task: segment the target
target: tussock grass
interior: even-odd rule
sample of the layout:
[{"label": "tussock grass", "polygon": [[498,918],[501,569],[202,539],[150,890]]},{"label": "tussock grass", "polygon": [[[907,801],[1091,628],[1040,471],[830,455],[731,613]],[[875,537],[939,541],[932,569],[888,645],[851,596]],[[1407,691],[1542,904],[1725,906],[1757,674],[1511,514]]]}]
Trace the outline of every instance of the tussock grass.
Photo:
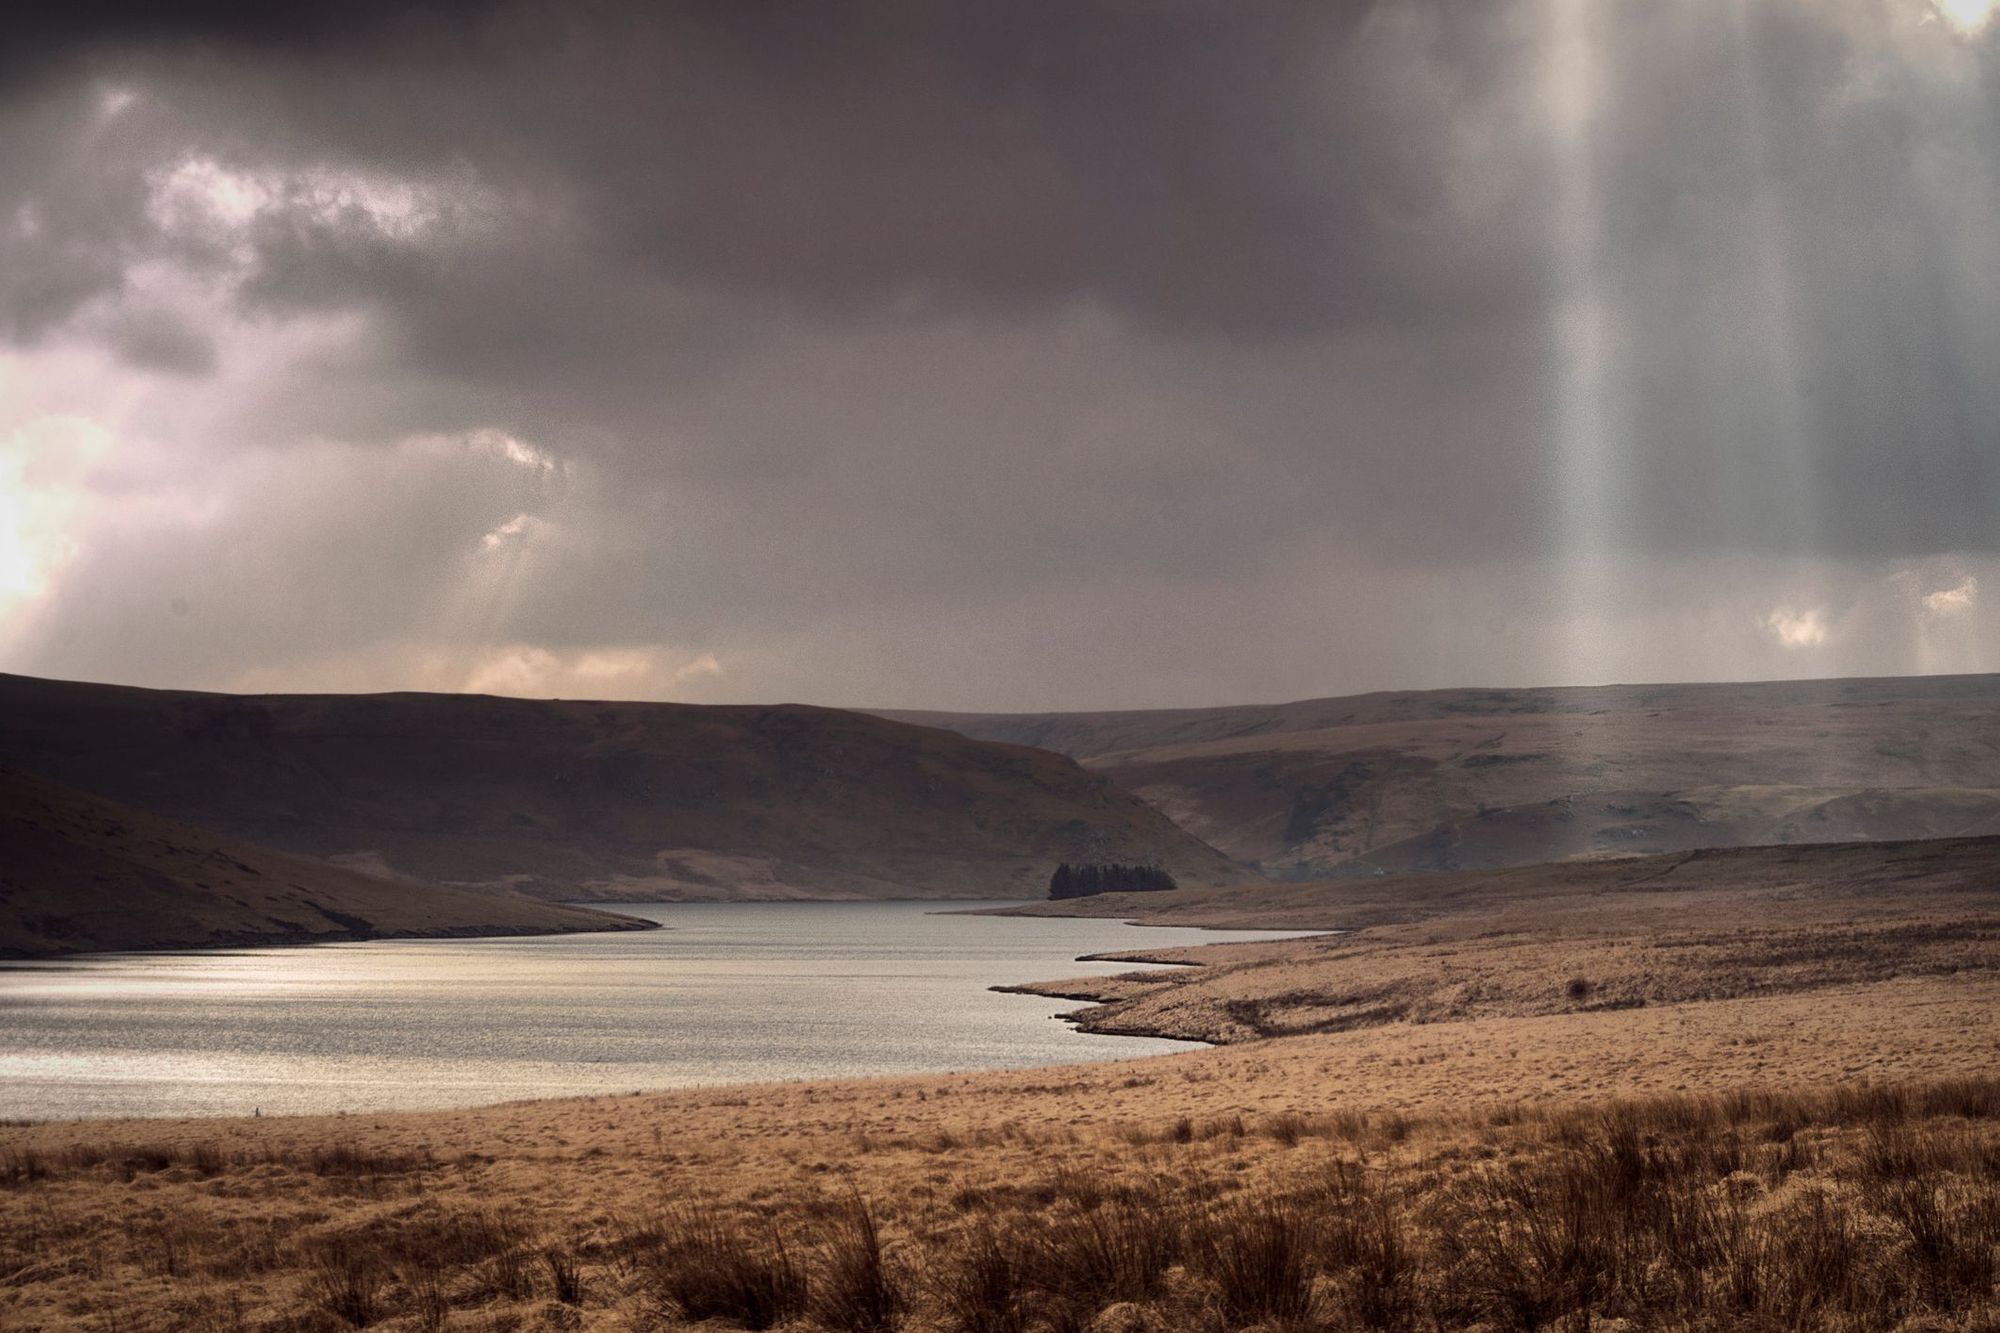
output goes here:
[{"label": "tussock grass", "polygon": [[1192,1273],[1211,1282],[1221,1314],[1231,1325],[1294,1324],[1310,1321],[1321,1309],[1315,1281],[1324,1247],[1322,1236],[1328,1219],[1321,1211],[1295,1199],[1266,1196],[1203,1213],[1188,1228],[1187,1264]]},{"label": "tussock grass", "polygon": [[650,1232],[654,1243],[642,1261],[645,1282],[656,1315],[691,1323],[723,1318],[749,1330],[767,1329],[805,1313],[807,1281],[783,1230],[773,1224],[749,1225],[712,1207],[678,1207],[665,1214]]},{"label": "tussock grass", "polygon": [[314,1148],[296,1157],[280,1157],[275,1160],[290,1162],[321,1177],[369,1177],[405,1175],[426,1169],[436,1164],[428,1154],[418,1155],[398,1153],[388,1154],[367,1151],[351,1143],[338,1143],[330,1146]]},{"label": "tussock grass", "polygon": [[382,1295],[391,1274],[381,1251],[349,1235],[310,1248],[304,1292],[317,1308],[355,1328],[366,1328],[387,1314]]},{"label": "tussock grass", "polygon": [[940,1324],[959,1333],[1027,1333],[1030,1321],[1026,1264],[1021,1237],[1016,1230],[980,1220],[967,1227],[959,1240],[935,1256],[932,1266],[931,1305]]},{"label": "tussock grass", "polygon": [[548,1274],[552,1297],[563,1305],[580,1306],[584,1303],[585,1287],[580,1264],[574,1256],[558,1246],[549,1246],[542,1251],[542,1258]]},{"label": "tussock grass", "polygon": [[812,1315],[822,1326],[845,1333],[876,1333],[896,1326],[907,1304],[902,1281],[885,1257],[880,1229],[873,1211],[858,1191],[851,1194],[839,1211],[823,1223],[817,1247],[819,1260],[809,1302]]}]

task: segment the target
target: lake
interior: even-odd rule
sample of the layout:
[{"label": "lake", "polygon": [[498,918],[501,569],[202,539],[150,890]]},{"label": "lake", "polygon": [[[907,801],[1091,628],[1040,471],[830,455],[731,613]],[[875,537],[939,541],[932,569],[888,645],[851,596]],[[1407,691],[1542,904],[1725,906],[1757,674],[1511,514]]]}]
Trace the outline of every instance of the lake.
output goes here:
[{"label": "lake", "polygon": [[1189,1042],[1083,1034],[1053,1018],[1075,1003],[991,992],[989,986],[1131,970],[1135,965],[1076,963],[1076,955],[1296,934],[1129,926],[1119,921],[958,916],[970,903],[603,904],[666,925],[662,931],[466,940],[392,940],[296,947],[95,956],[0,964],[0,1118],[48,1118],[314,1112],[464,1106],[506,1100],[757,1081],[1023,1067],[1140,1056],[1188,1048]]}]

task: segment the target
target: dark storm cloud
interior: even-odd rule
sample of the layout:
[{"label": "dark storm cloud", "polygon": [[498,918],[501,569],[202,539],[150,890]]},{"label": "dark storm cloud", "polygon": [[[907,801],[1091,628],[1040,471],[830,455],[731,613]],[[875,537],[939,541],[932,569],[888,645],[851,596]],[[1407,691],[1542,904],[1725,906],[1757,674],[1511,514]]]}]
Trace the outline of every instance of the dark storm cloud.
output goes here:
[{"label": "dark storm cloud", "polygon": [[[840,642],[847,662],[889,661],[951,616],[1011,625],[1040,597],[1074,625],[1139,606],[1324,608],[1322,588],[1373,578],[1355,636],[1413,643],[1446,680],[1483,675],[1489,629],[1438,663],[1438,624],[1492,625],[1496,584],[1451,595],[1480,565],[1516,566],[1523,598],[1581,562],[1733,558],[1765,575],[1781,561],[1915,560],[2000,549],[2000,55],[2000,37],[1950,31],[1926,0],[1640,0],[1585,4],[1601,101],[1578,136],[1552,125],[1560,0],[1186,3],[1031,0],[1006,5],[717,3],[88,7],[38,17],[10,33],[0,67],[0,330],[29,351],[86,338],[152,381],[216,384],[182,455],[229,460],[294,450],[312,483],[286,521],[247,534],[284,552],[243,566],[236,596],[203,600],[211,639],[176,661],[273,656],[270,601],[293,579],[327,606],[289,645],[429,634],[470,562],[525,551],[480,632],[544,644]],[[236,531],[159,556],[131,531],[83,556],[100,622],[132,640],[115,588],[166,606]],[[499,429],[576,466],[564,484],[521,498],[490,484],[491,456],[427,452],[415,485],[407,440]],[[1604,366],[1584,385],[1558,336],[1566,308],[1603,313]],[[242,382],[231,378],[270,338],[323,324],[352,331]],[[266,513],[294,484],[257,470],[217,512]],[[1142,669],[1161,641],[1126,627],[1136,647],[1100,646],[1104,681]],[[1596,401],[1594,436],[1565,434],[1564,401]],[[1586,235],[1560,203],[1588,199]]]},{"label": "dark storm cloud", "polygon": [[177,48],[226,48],[245,52],[304,43],[362,43],[378,40],[384,31],[406,34],[445,30],[455,23],[472,22],[497,6],[489,0],[346,0],[342,3],[286,3],[280,0],[79,0],[75,3],[20,6],[9,15],[4,36],[0,36],[0,86],[62,74],[74,62],[97,54],[150,46]]},{"label": "dark storm cloud", "polygon": [[[1501,305],[1529,298],[1538,280],[1523,222],[1533,183],[1488,163],[1479,112],[1515,94],[1502,86],[1519,43],[1506,23],[1428,5],[1043,3],[1004,6],[723,4],[664,7],[515,8],[466,25],[451,43],[408,36],[361,60],[346,46],[271,55],[262,67],[176,90],[217,125],[257,125],[267,148],[327,152],[419,172],[465,162],[572,211],[595,261],[837,314],[910,308],[977,313],[1091,296],[1165,322],[1249,333],[1298,332]],[[395,285],[398,276],[308,251],[273,263],[264,289],[273,297],[329,295],[328,283]]]}]

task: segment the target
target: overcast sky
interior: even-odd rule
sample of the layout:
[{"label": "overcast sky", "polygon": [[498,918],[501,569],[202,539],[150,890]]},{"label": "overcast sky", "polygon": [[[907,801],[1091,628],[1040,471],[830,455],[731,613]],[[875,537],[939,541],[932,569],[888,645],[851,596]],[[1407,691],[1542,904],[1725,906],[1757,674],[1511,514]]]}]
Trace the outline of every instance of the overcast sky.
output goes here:
[{"label": "overcast sky", "polygon": [[51,5],[0,35],[0,669],[141,684],[255,690],[432,688],[544,695],[1012,709],[1223,703],[1389,688],[2000,670],[2000,31],[1981,0],[1302,0],[390,5],[247,5]]}]

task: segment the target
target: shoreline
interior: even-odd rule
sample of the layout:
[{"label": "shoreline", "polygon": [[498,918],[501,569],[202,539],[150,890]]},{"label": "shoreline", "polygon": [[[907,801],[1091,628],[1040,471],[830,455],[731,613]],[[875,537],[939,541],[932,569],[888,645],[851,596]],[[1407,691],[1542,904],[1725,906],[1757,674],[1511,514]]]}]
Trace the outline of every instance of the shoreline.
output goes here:
[{"label": "shoreline", "polygon": [[[986,988],[995,993],[1036,997],[1076,1003],[1084,1007],[1053,1016],[1078,1032],[1093,1035],[1187,1042],[1211,1048],[1237,1044],[1204,1036],[1192,1036],[1142,1025],[1114,1026],[1092,1016],[1111,1010],[1125,997],[1111,991],[1079,985],[1086,977],[1047,981],[996,985]],[[1161,968],[1203,969],[1214,965],[1207,960],[1148,956],[1141,951],[1078,955],[1072,962],[1132,963]],[[1274,928],[1272,942],[1353,933],[1348,931],[1291,932]],[[1110,983],[1152,975],[1141,971],[1106,975],[1101,981]],[[1225,948],[1245,941],[1181,946],[1190,951]],[[1126,925],[1172,928],[1175,923],[1124,921]],[[1220,926],[1201,926],[1206,930],[1231,930],[1240,928]]]},{"label": "shoreline", "polygon": [[[1102,976],[1102,985],[1088,985],[1089,978],[1070,978],[992,986],[991,991],[1072,1002],[1084,1006],[1055,1016],[1077,1031],[1092,1035],[1189,1042],[1212,1048],[1240,1044],[1235,1040],[1192,1034],[1143,1023],[1119,1024],[1113,1016],[1119,1005],[1133,996],[1120,993],[1114,983],[1145,985],[1143,978],[1157,974],[1135,971]],[[1300,929],[1277,926],[1265,928],[1223,924],[1125,918],[1121,913],[1046,913],[1006,909],[977,914],[1041,919],[1116,919],[1126,926],[1243,932],[1260,930],[1268,939],[1257,941],[1223,941],[1177,947],[1176,953],[1197,953],[1259,943],[1287,943],[1359,934],[1363,928]],[[1213,959],[1173,957],[1136,950],[1079,955],[1073,962],[1130,963],[1156,968],[1207,969],[1216,965]]]}]

